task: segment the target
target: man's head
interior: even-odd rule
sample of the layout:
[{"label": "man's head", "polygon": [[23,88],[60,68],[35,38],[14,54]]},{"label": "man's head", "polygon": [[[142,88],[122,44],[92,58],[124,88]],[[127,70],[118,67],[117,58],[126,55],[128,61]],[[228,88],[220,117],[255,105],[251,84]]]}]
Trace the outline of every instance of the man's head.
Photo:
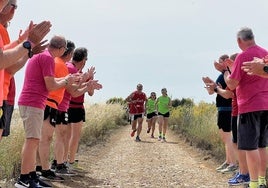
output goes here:
[{"label": "man's head", "polygon": [[52,37],[49,43],[48,48],[51,53],[52,51],[52,55],[55,57],[59,57],[63,55],[67,48],[66,45],[67,45],[66,40],[63,36],[59,36],[55,35],[57,36]]},{"label": "man's head", "polygon": [[9,0],[9,1],[0,13],[0,21],[2,25],[7,26],[8,26],[8,22],[10,22],[13,18],[15,13],[15,9],[16,10],[18,6],[17,5],[17,0]]},{"label": "man's head", "polygon": [[229,58],[230,57],[226,54],[225,54],[219,57],[219,63],[223,63],[225,60]]},{"label": "man's head", "polygon": [[72,57],[75,49],[75,45],[72,41],[68,40],[67,39],[67,44],[66,46],[67,48],[64,53],[61,57],[63,59],[67,62],[68,60],[69,62]]},{"label": "man's head", "polygon": [[255,45],[254,35],[251,29],[247,27],[244,27],[240,29],[237,34],[237,40],[239,48],[244,51],[244,50],[253,45]]},{"label": "man's head", "polygon": [[8,4],[9,0],[0,0],[0,12],[2,12],[3,8]]},{"label": "man's head", "polygon": [[73,54],[73,59],[72,57],[73,63],[75,63],[76,68],[80,69],[81,70],[82,70],[87,60],[88,52],[88,50],[87,49],[83,47],[78,47],[80,48],[76,48]]},{"label": "man's head", "polygon": [[143,85],[142,84],[138,84],[137,87],[137,91],[142,91],[143,89]]}]

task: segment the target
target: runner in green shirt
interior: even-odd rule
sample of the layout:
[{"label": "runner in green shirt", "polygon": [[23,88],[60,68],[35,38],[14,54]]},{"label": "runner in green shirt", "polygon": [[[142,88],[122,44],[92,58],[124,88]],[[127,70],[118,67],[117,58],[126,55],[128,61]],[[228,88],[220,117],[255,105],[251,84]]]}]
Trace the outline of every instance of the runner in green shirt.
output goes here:
[{"label": "runner in green shirt", "polygon": [[158,140],[164,142],[166,142],[166,137],[165,137],[167,129],[168,123],[168,119],[170,115],[171,101],[170,97],[167,94],[167,90],[168,89],[164,88],[161,90],[162,96],[158,97],[156,103],[156,104],[158,115],[159,131],[159,135]]},{"label": "runner in green shirt", "polygon": [[152,129],[151,136],[151,138],[154,138],[154,134],[156,121],[157,120],[156,105],[156,94],[155,92],[151,92],[151,94],[147,101],[145,105],[146,109],[147,119],[148,126],[147,133],[150,133],[151,128]]}]

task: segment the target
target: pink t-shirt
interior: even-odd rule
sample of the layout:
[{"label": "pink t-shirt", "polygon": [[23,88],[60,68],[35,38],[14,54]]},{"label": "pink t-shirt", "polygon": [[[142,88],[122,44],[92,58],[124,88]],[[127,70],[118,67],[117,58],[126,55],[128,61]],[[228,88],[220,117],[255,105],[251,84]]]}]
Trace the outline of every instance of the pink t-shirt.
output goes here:
[{"label": "pink t-shirt", "polygon": [[262,58],[268,54],[268,51],[256,45],[254,45],[241,53],[237,56],[233,66],[232,71],[230,78],[237,80],[239,83],[236,89],[238,108],[238,114],[244,113],[264,110],[268,110],[268,78],[263,78],[259,76],[251,76],[246,73],[241,69],[242,63],[248,61],[252,61],[254,57]]},{"label": "pink t-shirt", "polygon": [[54,72],[55,68],[54,59],[48,51],[47,50],[43,52],[32,57],[27,64],[24,81],[23,87],[20,95],[18,103],[19,105],[28,106],[34,107],[42,109],[45,109],[45,102],[47,98],[48,94],[48,90],[47,90],[45,82],[44,77],[54,77]]},{"label": "pink t-shirt", "polygon": [[[65,90],[64,95],[64,96],[61,102],[58,106],[58,110],[63,112],[67,112],[68,108],[69,108],[69,104],[71,99],[71,97],[70,93]],[[78,70],[72,63],[68,62],[69,63],[66,63],[68,70],[70,74],[73,74],[78,72]]]}]

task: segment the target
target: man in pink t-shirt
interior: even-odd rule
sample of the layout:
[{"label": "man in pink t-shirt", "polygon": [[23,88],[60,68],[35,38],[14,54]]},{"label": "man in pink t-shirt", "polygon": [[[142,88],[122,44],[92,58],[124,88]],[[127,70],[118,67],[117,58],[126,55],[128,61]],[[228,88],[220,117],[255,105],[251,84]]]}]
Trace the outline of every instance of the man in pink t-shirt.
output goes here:
[{"label": "man in pink t-shirt", "polygon": [[72,84],[73,76],[67,75],[66,77],[54,79],[54,58],[59,57],[65,52],[66,48],[66,41],[64,37],[60,36],[54,36],[50,41],[47,50],[39,54],[32,57],[29,61],[27,65],[25,73],[25,77],[23,87],[18,102],[20,114],[23,121],[25,132],[26,139],[23,146],[22,150],[21,173],[20,177],[18,181],[15,185],[19,187],[22,184],[28,184],[33,176],[36,177],[35,167],[36,161],[36,155],[38,147],[41,134],[41,129],[44,116],[45,102],[47,98],[49,91],[58,89],[62,87],[66,87],[68,84]]},{"label": "man in pink t-shirt", "polygon": [[236,58],[232,68],[232,72],[230,75],[229,71],[224,71],[224,76],[228,87],[232,90],[236,89],[238,108],[238,150],[246,150],[247,161],[250,177],[250,187],[254,188],[262,185],[266,185],[265,177],[266,173],[267,156],[266,151],[268,131],[267,127],[268,121],[268,79],[253,75],[254,76],[249,75],[241,69],[243,62],[252,61],[254,57],[263,58],[268,54],[268,51],[256,45],[253,33],[250,28],[242,28],[237,35],[237,41],[239,46],[242,51]]}]

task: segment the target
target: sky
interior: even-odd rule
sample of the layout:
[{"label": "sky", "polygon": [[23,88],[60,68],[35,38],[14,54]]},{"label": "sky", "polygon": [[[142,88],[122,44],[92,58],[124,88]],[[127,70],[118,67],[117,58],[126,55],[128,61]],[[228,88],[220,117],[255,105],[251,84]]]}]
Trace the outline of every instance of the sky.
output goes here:
[{"label": "sky", "polygon": [[[24,30],[32,19],[36,24],[47,19],[53,24],[50,32],[45,38],[49,40],[53,35],[62,35],[75,43],[77,47],[85,47],[90,51],[85,69],[93,65],[96,69],[95,78],[103,85],[103,89],[95,92],[94,96],[85,98],[91,103],[100,103],[114,97],[126,98],[131,92],[135,90],[138,83],[143,83],[144,92],[148,95],[154,90],[159,96],[163,87],[167,88],[169,96],[173,99],[191,98],[196,104],[202,101],[209,102],[215,101],[215,95],[208,95],[201,80],[202,76],[208,76],[215,80],[219,73],[214,69],[213,62],[223,54],[232,54],[240,51],[236,42],[236,33],[242,27],[246,26],[252,28],[258,45],[268,48],[268,26],[267,21],[268,15],[267,10],[268,0],[257,0],[253,1],[247,0],[131,0],[50,0],[43,1],[38,0],[18,0],[18,8],[13,19],[10,24],[9,31],[11,39],[16,40],[20,29]],[[15,75],[17,86],[17,100],[22,87],[24,76],[24,68]]]}]

